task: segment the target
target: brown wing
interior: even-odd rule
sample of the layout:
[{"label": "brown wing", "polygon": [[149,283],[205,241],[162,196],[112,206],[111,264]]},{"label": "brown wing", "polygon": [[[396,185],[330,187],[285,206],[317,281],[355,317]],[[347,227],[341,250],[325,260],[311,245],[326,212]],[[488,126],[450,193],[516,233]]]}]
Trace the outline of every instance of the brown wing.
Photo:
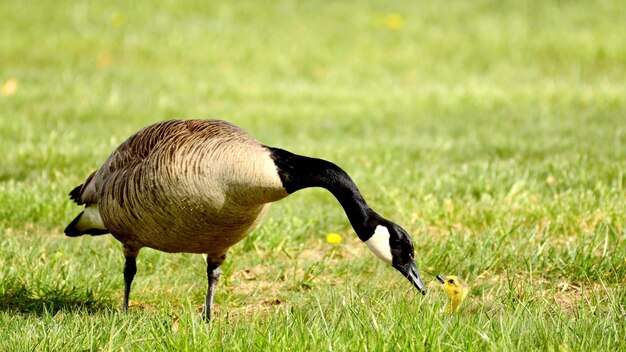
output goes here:
[{"label": "brown wing", "polygon": [[123,173],[133,168],[158,149],[166,145],[175,145],[179,142],[192,138],[208,139],[218,136],[236,136],[253,141],[242,129],[225,121],[217,120],[168,120],[145,127],[127,139],[112,153],[102,167],[90,175],[83,184],[76,187],[69,194],[70,198],[80,205],[94,203],[98,203],[100,195],[99,191],[111,174]]}]

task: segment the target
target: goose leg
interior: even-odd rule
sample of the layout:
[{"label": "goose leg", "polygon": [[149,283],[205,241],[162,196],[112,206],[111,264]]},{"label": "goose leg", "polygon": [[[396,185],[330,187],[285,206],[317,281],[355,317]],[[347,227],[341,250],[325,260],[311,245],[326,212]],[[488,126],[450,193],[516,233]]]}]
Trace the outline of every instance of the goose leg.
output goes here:
[{"label": "goose leg", "polygon": [[125,245],[124,248],[124,252],[126,260],[125,262],[123,274],[124,274],[124,291],[123,304],[122,308],[125,313],[128,310],[131,285],[137,270],[136,265],[136,258],[139,251]]},{"label": "goose leg", "polygon": [[215,289],[221,274],[221,266],[226,256],[221,256],[216,262],[213,258],[207,257],[207,268],[208,286],[207,293],[205,299],[205,307],[203,317],[206,322],[210,322],[211,318],[211,309],[213,304]]}]

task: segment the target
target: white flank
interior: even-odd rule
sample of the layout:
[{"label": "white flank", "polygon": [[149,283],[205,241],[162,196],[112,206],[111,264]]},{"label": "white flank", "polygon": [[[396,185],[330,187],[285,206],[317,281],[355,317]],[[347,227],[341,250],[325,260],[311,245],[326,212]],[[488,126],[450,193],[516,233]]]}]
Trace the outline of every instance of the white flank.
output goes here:
[{"label": "white flank", "polygon": [[375,231],[371,238],[366,241],[365,242],[369,249],[378,257],[387,263],[392,264],[392,255],[391,250],[389,245],[389,241],[390,235],[387,227],[379,225],[375,230]]},{"label": "white flank", "polygon": [[82,215],[79,220],[76,224],[76,229],[80,231],[84,231],[90,229],[98,229],[105,230],[106,228],[103,223],[100,215],[99,210],[97,205],[91,205],[86,207]]}]

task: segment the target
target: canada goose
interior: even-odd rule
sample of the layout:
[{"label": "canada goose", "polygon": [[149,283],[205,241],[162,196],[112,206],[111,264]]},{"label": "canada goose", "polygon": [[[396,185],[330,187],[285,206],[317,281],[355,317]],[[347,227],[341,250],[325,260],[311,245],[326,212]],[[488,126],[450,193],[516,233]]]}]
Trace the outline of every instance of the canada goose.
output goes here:
[{"label": "canada goose", "polygon": [[339,167],[328,161],[296,155],[284,150],[263,145],[238,127],[222,120],[170,120],[156,123],[142,129],[123,142],[110,156],[101,168],[89,175],[84,183],[70,191],[70,198],[86,208],[64,229],[67,236],[111,234],[123,244],[125,258],[123,310],[127,310],[131,285],[136,272],[136,258],[140,249],[146,247],[166,252],[203,253],[207,258],[208,287],[205,302],[204,318],[210,321],[214,292],[228,249],[242,239],[256,227],[272,202],[279,200],[301,189],[320,186],[331,192],[341,205],[357,235],[375,255],[398,270],[424,295],[426,290],[417,270],[411,238],[401,227],[377,214],[368,206],[351,178]]},{"label": "canada goose", "polygon": [[443,286],[445,292],[449,299],[449,303],[446,307],[446,312],[452,314],[458,311],[462,302],[466,297],[469,291],[467,283],[458,277],[453,275],[447,276],[437,275],[436,277]]}]

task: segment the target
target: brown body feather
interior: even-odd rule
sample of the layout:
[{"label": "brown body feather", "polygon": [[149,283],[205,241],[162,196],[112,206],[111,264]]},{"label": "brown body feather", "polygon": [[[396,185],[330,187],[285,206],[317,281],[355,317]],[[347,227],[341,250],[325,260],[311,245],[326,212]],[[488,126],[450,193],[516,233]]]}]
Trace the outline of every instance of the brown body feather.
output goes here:
[{"label": "brown body feather", "polygon": [[104,225],[109,232],[126,246],[138,251],[143,246],[167,252],[205,253],[212,257],[219,257],[256,227],[270,203],[288,195],[284,189],[268,150],[241,129],[227,122],[216,120],[171,120],[149,126],[136,133],[118,147],[99,170],[92,174],[85,183],[71,192],[71,196],[78,204],[97,205]]}]

